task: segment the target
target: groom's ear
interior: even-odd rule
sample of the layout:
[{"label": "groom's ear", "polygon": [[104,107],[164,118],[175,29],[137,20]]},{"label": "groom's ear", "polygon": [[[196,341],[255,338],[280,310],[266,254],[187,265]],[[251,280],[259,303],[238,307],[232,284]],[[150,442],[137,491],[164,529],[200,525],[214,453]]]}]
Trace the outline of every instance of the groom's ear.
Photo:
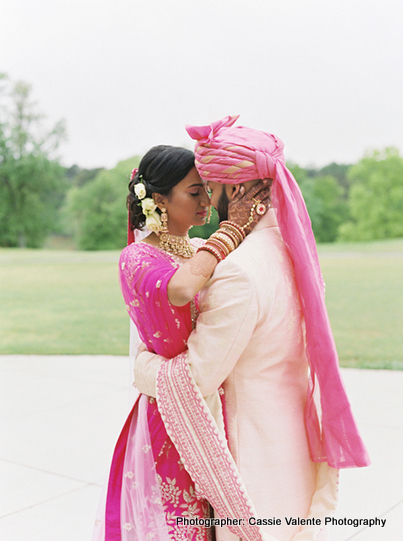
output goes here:
[{"label": "groom's ear", "polygon": [[234,199],[238,193],[239,193],[241,188],[241,184],[237,184],[232,187],[231,199]]},{"label": "groom's ear", "polygon": [[245,190],[243,184],[232,185],[234,186],[232,188],[231,199],[233,199],[240,193],[242,196]]}]

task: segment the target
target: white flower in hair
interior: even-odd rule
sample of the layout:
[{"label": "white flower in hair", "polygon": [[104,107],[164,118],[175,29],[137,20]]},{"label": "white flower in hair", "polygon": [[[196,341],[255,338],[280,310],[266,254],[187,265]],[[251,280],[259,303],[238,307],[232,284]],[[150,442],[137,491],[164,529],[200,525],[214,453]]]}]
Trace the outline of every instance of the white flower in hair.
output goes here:
[{"label": "white flower in hair", "polygon": [[153,199],[151,198],[146,198],[142,200],[141,204],[143,212],[146,216],[155,211],[157,207]]},{"label": "white flower in hair", "polygon": [[148,215],[147,215],[145,224],[148,230],[158,234],[162,229],[162,225],[161,220],[159,213],[155,212],[153,212]]},{"label": "white flower in hair", "polygon": [[146,196],[146,189],[143,183],[139,183],[135,185],[134,190],[137,197],[141,200]]}]

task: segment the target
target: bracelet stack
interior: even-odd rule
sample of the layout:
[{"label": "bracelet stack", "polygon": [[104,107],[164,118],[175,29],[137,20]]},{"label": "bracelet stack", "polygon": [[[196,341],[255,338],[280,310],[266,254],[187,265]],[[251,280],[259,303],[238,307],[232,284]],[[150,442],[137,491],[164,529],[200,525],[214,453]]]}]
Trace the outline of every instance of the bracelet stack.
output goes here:
[{"label": "bracelet stack", "polygon": [[214,255],[219,263],[220,262],[235,249],[236,249],[245,237],[245,233],[242,227],[239,226],[233,222],[229,221],[224,221],[220,223],[220,228],[214,233],[210,237],[203,246],[202,246],[197,250],[198,252],[202,250],[207,251]]}]

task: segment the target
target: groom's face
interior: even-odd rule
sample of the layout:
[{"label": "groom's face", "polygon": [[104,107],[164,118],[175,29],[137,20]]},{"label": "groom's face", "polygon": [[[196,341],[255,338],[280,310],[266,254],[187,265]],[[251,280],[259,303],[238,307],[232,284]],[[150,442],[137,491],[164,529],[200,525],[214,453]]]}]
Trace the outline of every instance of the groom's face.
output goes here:
[{"label": "groom's face", "polygon": [[220,222],[228,219],[228,207],[230,199],[234,186],[227,184],[222,184],[215,182],[208,181],[208,189],[210,190],[211,202],[212,206],[217,210]]}]

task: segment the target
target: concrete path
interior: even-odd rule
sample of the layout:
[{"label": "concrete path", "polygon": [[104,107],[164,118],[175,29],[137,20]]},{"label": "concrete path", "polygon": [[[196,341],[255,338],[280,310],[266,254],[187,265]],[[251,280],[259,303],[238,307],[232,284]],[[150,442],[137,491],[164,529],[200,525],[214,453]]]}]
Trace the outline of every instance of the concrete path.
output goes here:
[{"label": "concrete path", "polygon": [[[0,416],[1,426],[0,455],[1,487],[0,492],[0,541],[90,541],[98,501],[108,469],[114,444],[130,407],[131,368],[128,358],[103,356],[15,356],[0,356],[1,402]],[[356,418],[374,464],[370,468],[342,471],[340,483],[340,503],[336,518],[340,521],[352,522],[356,519],[386,519],[386,526],[333,525],[330,530],[331,541],[399,541],[403,539],[403,372],[343,369],[343,375]]]}]

